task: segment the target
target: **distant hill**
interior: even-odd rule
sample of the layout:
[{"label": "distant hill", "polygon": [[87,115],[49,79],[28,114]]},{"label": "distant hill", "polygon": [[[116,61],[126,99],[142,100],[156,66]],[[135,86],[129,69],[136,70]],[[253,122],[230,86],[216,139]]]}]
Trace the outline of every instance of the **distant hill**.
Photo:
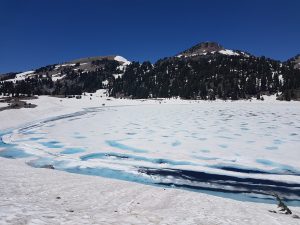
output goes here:
[{"label": "distant hill", "polygon": [[285,62],[279,61],[264,57],[257,57],[244,51],[227,49],[215,42],[202,42],[174,56],[163,58],[152,64],[148,62],[131,62],[120,56],[104,56],[83,58],[60,64],[49,65],[35,70],[21,73],[11,73],[0,77],[0,93],[16,95],[24,94],[29,95],[35,94],[60,95],[73,95],[85,92],[93,92],[99,89],[107,89],[110,96],[132,98],[180,97],[187,99],[206,99],[213,100],[217,98],[235,100],[253,97],[260,98],[262,94],[278,94],[279,99],[283,100],[300,99],[300,59],[299,55]]}]

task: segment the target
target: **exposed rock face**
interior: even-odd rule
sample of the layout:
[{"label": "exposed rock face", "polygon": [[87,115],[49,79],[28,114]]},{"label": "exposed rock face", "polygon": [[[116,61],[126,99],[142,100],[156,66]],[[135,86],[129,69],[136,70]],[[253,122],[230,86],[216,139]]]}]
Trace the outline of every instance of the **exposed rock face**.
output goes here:
[{"label": "exposed rock face", "polygon": [[221,50],[224,50],[224,47],[219,44],[215,42],[202,42],[181,53],[180,54],[180,55],[187,56],[200,55],[204,55],[208,53],[212,53],[217,52]]}]

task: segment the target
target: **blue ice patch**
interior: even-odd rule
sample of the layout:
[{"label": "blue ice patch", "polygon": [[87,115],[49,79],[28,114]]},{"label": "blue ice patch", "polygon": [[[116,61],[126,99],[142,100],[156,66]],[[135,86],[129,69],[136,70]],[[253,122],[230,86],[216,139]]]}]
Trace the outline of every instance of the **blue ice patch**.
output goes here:
[{"label": "blue ice patch", "polygon": [[32,141],[36,141],[41,140],[46,138],[40,137],[33,137],[28,140]]},{"label": "blue ice patch", "polygon": [[93,153],[85,155],[80,157],[82,159],[80,160],[86,161],[92,159],[100,159],[111,158],[113,157],[119,159],[125,159],[137,161],[141,161],[148,162],[156,164],[160,164],[179,165],[197,165],[195,164],[190,162],[184,161],[175,161],[166,159],[158,158],[149,158],[138,156],[131,155],[127,154],[123,154],[108,152],[104,153]]},{"label": "blue ice patch", "polygon": [[125,150],[131,151],[137,153],[145,153],[148,151],[141,149],[140,149],[126,145],[125,145],[113,140],[107,140],[106,142],[109,146],[120,149]]},{"label": "blue ice patch", "polygon": [[172,143],[172,146],[175,147],[181,145],[181,142],[180,141],[176,141]]},{"label": "blue ice patch", "polygon": [[205,149],[201,149],[200,151],[204,153],[206,153],[211,152],[209,150]]},{"label": "blue ice patch", "polygon": [[14,158],[12,159],[19,158],[25,158],[30,156],[32,155],[25,152],[22,150],[11,148],[9,149],[8,149],[0,151],[0,157],[9,158]]},{"label": "blue ice patch", "polygon": [[60,148],[64,147],[60,142],[56,141],[51,141],[47,142],[39,142],[39,144],[41,144],[46,147],[49,148]]},{"label": "blue ice patch", "polygon": [[256,162],[267,166],[274,167],[276,167],[270,171],[274,172],[272,173],[286,174],[291,175],[295,175],[300,176],[300,171],[297,169],[291,166],[284,164],[282,164],[265,159],[257,159]]},{"label": "blue ice patch", "polygon": [[87,137],[83,136],[74,136],[74,138],[79,139],[85,139]]},{"label": "blue ice patch", "polygon": [[278,139],[274,139],[273,142],[273,144],[278,145],[280,145],[284,143],[284,141]]},{"label": "blue ice patch", "polygon": [[211,157],[199,156],[192,156],[195,158],[203,160],[216,160],[219,158],[215,157]]},{"label": "blue ice patch", "polygon": [[151,179],[145,177],[137,174],[137,175],[130,173],[124,171],[107,168],[89,168],[91,167],[84,168],[78,167],[75,167],[71,168],[66,168],[62,170],[73,173],[87,175],[91,175],[105,177],[112,179],[118,179],[128,181],[137,182],[141,183],[150,184],[152,183]]},{"label": "blue ice patch", "polygon": [[277,150],[279,148],[276,146],[269,146],[264,148],[267,150]]},{"label": "blue ice patch", "polygon": [[217,145],[222,148],[227,148],[229,146],[225,144],[219,144],[221,145]]},{"label": "blue ice patch", "polygon": [[85,150],[81,148],[69,148],[65,149],[65,150],[60,153],[62,154],[74,154],[84,152]]}]

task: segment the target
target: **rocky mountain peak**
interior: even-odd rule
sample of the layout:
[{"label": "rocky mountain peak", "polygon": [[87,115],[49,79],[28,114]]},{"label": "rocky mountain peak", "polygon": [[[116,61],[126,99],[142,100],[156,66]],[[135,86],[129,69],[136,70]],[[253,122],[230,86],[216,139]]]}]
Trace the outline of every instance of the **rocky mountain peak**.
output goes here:
[{"label": "rocky mountain peak", "polygon": [[187,50],[186,50],[179,54],[185,56],[201,55],[204,55],[208,53],[212,53],[217,52],[225,49],[224,48],[224,47],[219,44],[220,43],[214,42],[202,42],[192,47]]}]

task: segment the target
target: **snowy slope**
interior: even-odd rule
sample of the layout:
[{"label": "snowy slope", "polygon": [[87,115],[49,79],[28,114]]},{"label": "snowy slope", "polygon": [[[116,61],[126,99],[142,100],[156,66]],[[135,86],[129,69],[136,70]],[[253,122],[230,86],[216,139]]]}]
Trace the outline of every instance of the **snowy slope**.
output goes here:
[{"label": "snowy slope", "polygon": [[27,72],[23,72],[15,75],[17,76],[13,79],[5,80],[8,81],[16,83],[14,82],[18,81],[25,80],[26,78],[34,74],[35,71],[25,71]]},{"label": "snowy slope", "polygon": [[123,57],[121,56],[117,56],[113,58],[115,59],[113,60],[119,61],[117,62],[122,62],[124,66],[125,65],[130,65],[128,64],[132,63]]},{"label": "snowy slope", "polygon": [[4,80],[6,81],[4,82],[12,82],[16,83],[18,81],[25,80],[26,78],[33,77],[40,77],[38,76],[44,77],[44,78],[48,76],[46,74],[55,82],[59,80],[64,79],[66,76],[64,69],[69,68],[67,69],[71,68],[76,73],[79,69],[84,72],[93,71],[98,67],[92,65],[92,62],[95,60],[107,59],[111,60],[115,60],[120,63],[120,67],[119,65],[118,68],[122,73],[118,74],[114,74],[116,78],[122,76],[125,69],[131,62],[129,61],[125,58],[121,56],[102,56],[100,57],[93,57],[74,60],[72,62],[54,65],[52,69],[46,72],[27,71],[15,75],[17,76],[13,79]]},{"label": "snowy slope", "polygon": [[240,55],[232,50],[226,49],[225,50],[221,50],[218,52],[225,55],[236,56]]}]

